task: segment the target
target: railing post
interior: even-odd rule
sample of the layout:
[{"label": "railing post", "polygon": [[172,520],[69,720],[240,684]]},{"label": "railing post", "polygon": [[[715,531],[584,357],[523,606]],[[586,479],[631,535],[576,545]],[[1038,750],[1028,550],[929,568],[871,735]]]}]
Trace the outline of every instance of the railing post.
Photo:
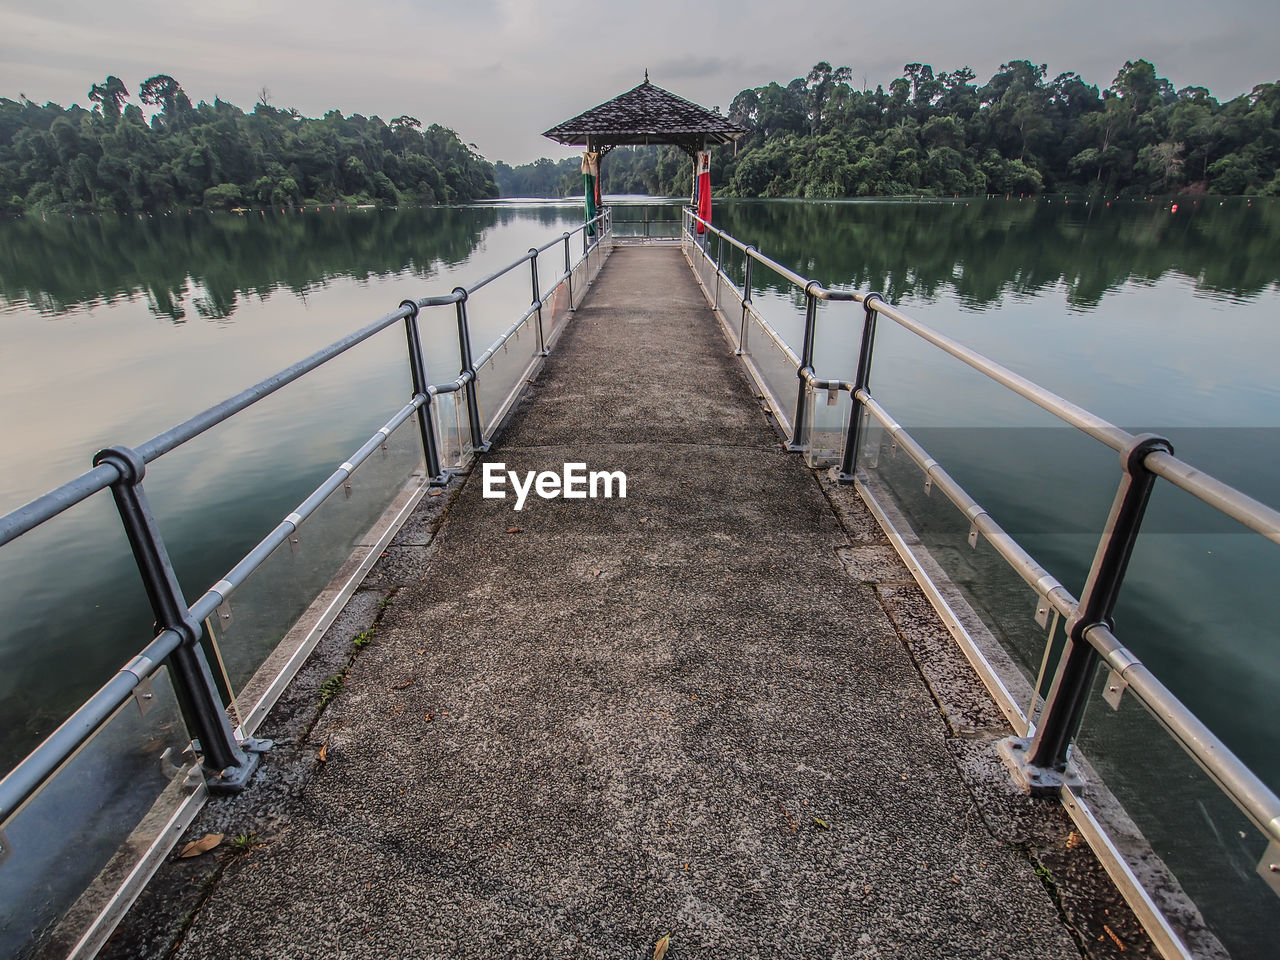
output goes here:
[{"label": "railing post", "polygon": [[809,386],[805,377],[806,373],[813,374],[812,362],[816,329],[816,313],[817,297],[812,291],[818,281],[810,281],[805,289],[806,297],[806,311],[805,328],[800,367],[796,370],[799,383],[797,401],[795,406],[791,441],[788,446],[791,451],[799,451],[804,449],[801,439]]},{"label": "railing post", "polygon": [[840,470],[837,479],[838,484],[846,485],[854,483],[857,458],[862,440],[864,413],[864,403],[858,396],[858,391],[868,391],[876,322],[875,302],[885,302],[879,292],[870,292],[864,299],[864,324],[851,401],[850,417]]},{"label": "railing post", "polygon": [[744,249],[744,281],[742,302],[743,306],[739,342],[739,347],[735,354],[740,356],[746,354],[748,350],[748,316],[752,301],[751,294],[752,284],[753,262],[752,254],[757,248],[753,245],[747,245]]},{"label": "railing post", "polygon": [[146,462],[131,448],[119,446],[101,450],[93,459],[94,466],[107,462],[116,467],[121,476],[112,486],[112,494],[155,617],[155,635],[167,629],[175,631],[183,640],[169,657],[175,688],[189,725],[199,743],[209,788],[230,793],[244,790],[257,764],[259,754],[271,747],[270,741],[256,740],[237,741],[200,644],[201,626],[192,616],[180,588],[167,551],[142,486]]},{"label": "railing post", "polygon": [[1087,631],[1101,624],[1112,630],[1114,609],[1156,477],[1145,465],[1146,456],[1156,451],[1174,453],[1169,440],[1148,433],[1140,436],[1120,455],[1124,472],[1102,535],[1075,615],[1066,623],[1067,643],[1033,738],[1011,738],[1001,743],[1001,750],[1021,787],[1033,793],[1051,792],[1076,778],[1068,768],[1068,751],[1080,727],[1099,656],[1086,637]]},{"label": "railing post", "polygon": [[473,451],[479,453],[486,452],[490,446],[484,441],[477,395],[476,384],[477,373],[473,364],[467,309],[468,294],[464,287],[456,287],[452,293],[459,295],[457,310],[458,335],[461,366],[460,375],[469,375],[468,383],[464,386]]},{"label": "railing post", "polygon": [[717,255],[715,265],[715,289],[713,301],[713,309],[719,311],[720,278],[724,240],[723,234],[717,234]]},{"label": "railing post", "polygon": [[529,250],[531,266],[531,278],[532,304],[536,304],[536,316],[537,320],[536,329],[538,350],[543,356],[547,356],[549,352],[546,347],[543,325],[543,319],[538,272],[538,252],[536,247]]},{"label": "railing post", "polygon": [[568,309],[571,314],[576,311],[573,293],[572,271],[570,245],[570,234],[566,231],[563,235],[564,247],[564,267],[567,285],[569,305]]},{"label": "railing post", "polygon": [[426,396],[426,402],[417,409],[417,419],[429,483],[435,487],[448,482],[448,473],[441,470],[436,439],[430,413],[432,398],[429,390],[418,322],[420,308],[416,301],[406,299],[399,306],[410,309],[410,313],[405,319],[406,336],[414,394]]}]

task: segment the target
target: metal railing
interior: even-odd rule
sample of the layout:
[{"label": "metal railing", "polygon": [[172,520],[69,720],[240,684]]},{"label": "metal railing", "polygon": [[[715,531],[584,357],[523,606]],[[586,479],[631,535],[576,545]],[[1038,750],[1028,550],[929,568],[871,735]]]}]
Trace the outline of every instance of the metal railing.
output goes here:
[{"label": "metal railing", "polygon": [[[428,484],[446,484],[453,471],[442,462],[443,430],[433,408],[446,395],[458,398],[458,444],[452,467],[463,466],[469,452],[483,451],[582,297],[611,249],[612,216],[606,210],[593,221],[557,237],[469,287],[457,287],[449,295],[405,301],[378,320],[134,448],[114,446],[97,453],[90,471],[0,518],[0,548],[100,492],[110,488],[155,618],[153,640],[0,781],[0,871],[11,857],[54,838],[8,834],[4,829],[129,699],[151,700],[151,678],[167,665],[198,760],[208,790],[234,792],[244,788],[268,742],[254,739],[247,723],[232,723],[233,705],[221,696],[204,650],[202,625],[374,453],[400,425],[415,419]],[[188,607],[142,484],[147,465],[389,328],[404,327],[411,386],[409,400],[218,582]],[[472,354],[468,305],[474,295],[496,280],[526,267],[530,270],[530,301],[526,310],[477,357]],[[453,306],[457,321],[458,377],[443,383],[430,383],[419,323],[421,311]],[[131,896],[122,890],[72,938],[72,954],[93,954],[115,923]],[[483,410],[478,391],[514,339],[532,328],[534,349],[516,356],[517,366],[498,382],[492,408]],[[539,282],[539,258],[555,257],[553,279],[544,293]],[[150,872],[133,870],[127,881],[135,891],[147,880]],[[290,677],[278,677],[269,685],[270,697],[278,696]],[[264,699],[249,712],[257,721],[272,704]],[[156,842],[172,845],[178,835],[164,834]]]},{"label": "metal railing", "polygon": [[[1082,801],[1073,745],[1100,662],[1112,671],[1106,687],[1113,698],[1128,690],[1262,834],[1268,844],[1257,872],[1280,894],[1280,799],[1114,635],[1112,617],[1153,484],[1160,478],[1271,541],[1280,544],[1280,513],[1177,458],[1167,438],[1131,434],[892,307],[879,293],[829,289],[767,257],[684,208],[683,246],[707,297],[767,401],[791,450],[806,451],[814,440],[805,428],[818,392],[845,393],[851,400],[836,472],[840,484],[856,484],[865,496],[874,499],[857,461],[868,424],[875,421],[926,475],[926,489],[938,488],[970,523],[970,547],[983,537],[1039,598],[1037,618],[1042,624],[1055,612],[1066,622],[1066,638],[1038,715],[1023,710],[979,651],[971,659],[1019,735],[1001,745],[1018,784],[1031,793],[1060,793],[1069,808]],[[1119,485],[1079,600],[1042,567],[877,401],[870,386],[877,320],[888,320],[1120,454]],[[861,338],[851,379],[818,379],[813,366],[818,304],[840,301],[861,305]],[[753,266],[766,267],[804,296],[803,347],[797,355],[753,304]],[[765,333],[766,348],[789,363],[799,387],[791,404],[753,351],[752,333]],[[1185,946],[1166,928],[1149,931],[1164,950],[1185,956]],[[725,270],[726,256],[735,251],[742,268],[739,287]],[[721,301],[729,295],[741,304],[741,315],[730,317]],[[1143,917],[1162,928],[1163,917]],[[911,550],[897,537],[900,553]]]},{"label": "metal railing", "polygon": [[611,202],[608,207],[612,212],[614,236],[616,240],[647,241],[680,241],[682,222],[679,206],[674,202],[655,213],[651,208],[665,206],[657,201],[648,203]]}]

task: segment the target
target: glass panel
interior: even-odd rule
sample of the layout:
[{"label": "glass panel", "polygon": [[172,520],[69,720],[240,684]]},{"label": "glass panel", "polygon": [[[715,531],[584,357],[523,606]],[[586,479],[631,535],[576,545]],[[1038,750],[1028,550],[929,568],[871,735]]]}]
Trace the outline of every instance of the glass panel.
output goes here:
[{"label": "glass panel", "polygon": [[623,238],[668,238],[678,236],[680,229],[681,211],[679,206],[666,203],[614,203],[612,206],[614,217],[613,223],[615,236]]},{"label": "glass panel", "polygon": [[[373,549],[379,527],[424,481],[420,440],[415,417],[402,424],[350,477],[348,483],[332,493],[288,541],[276,548],[263,564],[250,574],[208,621],[210,629],[243,720],[267,685],[273,680],[337,590]],[[303,635],[288,636],[297,624]]]},{"label": "glass panel", "polygon": [[761,262],[754,260],[752,268],[752,302],[754,307],[792,351],[799,354],[803,345],[805,321],[805,298],[803,290]]},{"label": "glass panel", "polygon": [[551,288],[542,312],[542,319],[544,338],[548,347],[553,345],[561,329],[569,318],[571,306],[568,280],[563,280]]},{"label": "glass panel", "polygon": [[1266,840],[1129,691],[1122,696],[1119,710],[1113,711],[1100,696],[1109,672],[1101,670],[1076,744],[1202,915],[1210,931],[1219,938],[1234,960],[1261,960],[1275,956],[1276,943],[1280,943],[1280,900],[1256,871],[1267,845]]},{"label": "glass panel", "polygon": [[104,490],[0,549],[0,775],[7,773],[133,656],[154,618],[110,492]]},{"label": "glass panel", "polygon": [[469,429],[465,406],[464,394],[460,392],[438,394],[432,401],[432,412],[438,448],[438,454],[442,469],[456,469],[462,467],[471,450]]},{"label": "glass panel", "polygon": [[552,292],[555,286],[561,279],[565,271],[564,258],[564,246],[561,242],[541,252],[537,258],[540,297],[545,298]]},{"label": "glass panel", "polygon": [[[1009,657],[1003,665],[984,650],[1003,682],[1014,692],[1051,681],[1053,669],[1045,665],[1047,648],[1056,652],[1062,640],[1057,618],[1049,613],[1043,626],[1036,618],[1040,597],[989,542],[979,534],[971,545],[971,522],[936,485],[926,492],[924,471],[906,451],[896,446],[889,434],[877,426],[873,432],[875,445],[865,447],[857,466],[865,471],[876,499],[888,499],[911,535],[914,550],[922,551],[926,566],[939,589],[955,593],[963,607],[955,612],[970,621],[965,626],[979,643],[984,629]],[[1032,706],[1028,692],[1024,710]]]},{"label": "glass panel", "polygon": [[707,257],[708,250],[705,245],[706,240],[700,240],[690,251],[695,272],[710,299],[714,294],[715,282],[715,271],[714,262]]},{"label": "glass panel", "polygon": [[573,270],[572,295],[572,307],[575,309],[580,306],[586,294],[588,286],[588,280],[587,269],[585,261],[578,263],[575,253],[575,266]]},{"label": "glass panel", "polygon": [[80,939],[136,864],[157,840],[171,841],[166,827],[181,805],[203,784],[184,755],[190,741],[165,667],[151,677],[151,695],[145,716],[135,700],[127,700],[3,827],[10,856],[0,866],[0,956],[63,955]]},{"label": "glass panel", "polygon": [[729,242],[725,241],[720,261],[723,272],[737,288],[741,290],[745,274],[745,263],[746,257],[745,253]]},{"label": "glass panel", "polygon": [[719,282],[719,277],[714,260],[714,248],[707,251],[712,256],[708,259],[704,259],[702,267],[704,284],[705,284],[708,298],[714,302],[717,295],[717,286]]},{"label": "glass panel", "polygon": [[[1280,791],[1280,668],[1277,621],[1272,612],[1280,547],[1162,480],[1156,484],[1126,576],[1115,617],[1118,638],[1274,791]],[[1226,459],[1218,454],[1226,443],[1259,441],[1252,483],[1265,485],[1266,458],[1276,456],[1275,436],[1249,431],[1233,437],[1218,429],[1180,429],[1172,432],[1176,448],[1189,462],[1213,470]]]},{"label": "glass panel", "polygon": [[477,373],[477,392],[486,436],[491,436],[508,398],[523,385],[531,364],[539,354],[536,316],[531,316],[523,322]]},{"label": "glass panel", "polygon": [[809,389],[808,393],[805,422],[802,439],[806,449],[806,459],[809,466],[816,469],[831,466],[840,462],[847,433],[848,419],[851,403],[849,392],[842,390],[817,390]]},{"label": "glass panel", "polygon": [[720,291],[720,310],[726,331],[735,350],[739,348],[740,344],[742,313],[742,300],[737,290],[727,283],[722,281]]},{"label": "glass panel", "polygon": [[746,343],[743,354],[748,365],[780,423],[787,432],[791,430],[799,382],[796,370],[796,362],[780,345],[772,333],[764,327],[754,306],[749,310]]},{"label": "glass panel", "polygon": [[532,303],[532,276],[529,261],[516,264],[510,269],[470,296],[467,302],[467,316],[473,357],[478,357],[507,330],[510,326]]}]

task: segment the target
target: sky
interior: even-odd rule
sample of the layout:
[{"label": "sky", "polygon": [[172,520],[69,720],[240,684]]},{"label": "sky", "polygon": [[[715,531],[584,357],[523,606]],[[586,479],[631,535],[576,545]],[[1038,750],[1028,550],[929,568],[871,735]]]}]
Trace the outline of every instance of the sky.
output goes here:
[{"label": "sky", "polygon": [[1105,89],[1126,60],[1146,58],[1177,87],[1200,84],[1224,101],[1280,76],[1280,4],[1273,0],[1220,0],[1210,3],[1175,0],[1079,0],[1051,5],[1029,0],[901,0],[893,4],[860,0],[643,0],[631,4],[609,0],[361,0],[357,3],[328,0],[117,0],[89,3],[72,0],[0,0],[0,96],[88,106],[87,89],[114,73],[134,95],[144,78],[163,72],[176,78],[194,102],[220,97],[250,111],[265,87],[271,104],[318,117],[331,109],[388,119],[405,114],[450,127],[488,159],[516,164],[576,152],[541,138],[541,132],[640,83],[647,68],[652,82],[705,106],[726,109],[741,89],[803,77],[818,60],[851,68],[855,86],[887,85],[910,62],[929,63],[938,71],[968,65],[984,83],[1003,63],[1020,58],[1047,65],[1049,78],[1068,70]]}]

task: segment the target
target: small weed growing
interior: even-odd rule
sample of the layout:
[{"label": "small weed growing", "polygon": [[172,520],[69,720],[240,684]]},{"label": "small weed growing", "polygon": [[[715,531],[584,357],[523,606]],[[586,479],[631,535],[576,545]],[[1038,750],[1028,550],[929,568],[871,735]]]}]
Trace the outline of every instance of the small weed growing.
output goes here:
[{"label": "small weed growing", "polygon": [[362,649],[373,641],[375,629],[371,628],[356,635],[353,639],[353,644],[357,650]]},{"label": "small weed growing", "polygon": [[255,831],[243,834],[240,834],[231,841],[230,848],[234,854],[241,855],[249,853],[259,842],[259,838]]},{"label": "small weed growing", "polygon": [[320,687],[319,706],[322,708],[328,705],[342,690],[345,684],[346,677],[345,672],[335,675],[324,681]]}]

